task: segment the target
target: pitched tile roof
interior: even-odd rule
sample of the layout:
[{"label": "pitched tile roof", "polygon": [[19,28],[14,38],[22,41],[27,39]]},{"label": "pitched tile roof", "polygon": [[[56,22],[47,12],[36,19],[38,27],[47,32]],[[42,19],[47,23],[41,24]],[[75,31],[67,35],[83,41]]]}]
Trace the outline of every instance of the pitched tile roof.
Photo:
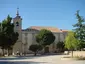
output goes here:
[{"label": "pitched tile roof", "polygon": [[67,32],[67,30],[62,30],[55,27],[50,27],[38,26],[32,26],[29,28],[38,30],[45,29],[50,30],[52,32]]},{"label": "pitched tile roof", "polygon": [[68,30],[62,30],[62,32],[68,32]]}]

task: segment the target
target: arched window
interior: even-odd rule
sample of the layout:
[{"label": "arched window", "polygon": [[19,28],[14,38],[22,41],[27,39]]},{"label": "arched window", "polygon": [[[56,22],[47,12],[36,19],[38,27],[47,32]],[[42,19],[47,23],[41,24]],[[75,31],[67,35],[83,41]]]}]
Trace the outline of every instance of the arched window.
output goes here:
[{"label": "arched window", "polygon": [[16,22],[16,26],[19,26],[19,22]]}]

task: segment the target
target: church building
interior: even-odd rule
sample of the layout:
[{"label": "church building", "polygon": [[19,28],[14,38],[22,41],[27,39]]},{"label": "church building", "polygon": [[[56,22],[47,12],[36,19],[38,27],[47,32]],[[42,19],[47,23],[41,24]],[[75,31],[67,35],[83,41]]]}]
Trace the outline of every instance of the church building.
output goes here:
[{"label": "church building", "polygon": [[[56,37],[54,43],[49,46],[49,52],[52,53],[50,52],[55,52],[56,50],[56,45],[59,41],[60,42],[64,41],[68,31],[66,30],[59,29],[55,27],[51,27],[39,26],[32,26],[26,29],[22,29],[22,21],[23,21],[20,15],[19,16],[19,12],[17,9],[17,13],[15,18],[13,18],[14,27],[14,31],[19,33],[19,36],[17,41],[13,48],[14,55],[15,54],[16,54],[18,50],[20,53],[31,53],[30,49],[29,51],[29,46],[33,44],[36,44],[36,40],[35,37],[39,32],[41,29],[46,29],[51,31],[55,36]],[[42,50],[42,52],[43,52],[43,51]]]}]

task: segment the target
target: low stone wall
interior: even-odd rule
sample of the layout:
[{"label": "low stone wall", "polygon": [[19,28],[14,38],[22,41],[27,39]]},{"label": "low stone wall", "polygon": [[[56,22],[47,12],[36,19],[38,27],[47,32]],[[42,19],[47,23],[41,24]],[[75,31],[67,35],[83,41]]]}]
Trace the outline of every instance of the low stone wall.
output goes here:
[{"label": "low stone wall", "polygon": [[[85,58],[85,51],[73,51],[73,55],[76,56],[84,56]],[[71,53],[70,54],[71,56]]]}]

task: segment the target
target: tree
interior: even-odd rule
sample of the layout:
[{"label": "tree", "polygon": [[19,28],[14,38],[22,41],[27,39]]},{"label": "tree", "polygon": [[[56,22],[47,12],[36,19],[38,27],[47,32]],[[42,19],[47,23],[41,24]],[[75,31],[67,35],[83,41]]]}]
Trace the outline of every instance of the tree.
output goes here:
[{"label": "tree", "polygon": [[55,37],[51,31],[44,29],[40,30],[40,31],[36,36],[36,41],[40,44],[44,46],[49,45],[53,43],[55,39]]},{"label": "tree", "polygon": [[85,48],[85,21],[83,17],[79,15],[79,11],[78,10],[76,14],[77,20],[78,22],[74,25],[72,26],[75,27],[74,32],[75,32],[75,36],[80,42],[80,49]]},{"label": "tree", "polygon": [[79,40],[76,39],[74,35],[74,32],[70,31],[69,30],[67,37],[66,35],[65,43],[65,47],[68,49],[72,51],[72,58],[73,56],[73,50],[78,48],[79,44],[80,46]]},{"label": "tree", "polygon": [[0,44],[1,48],[6,49],[8,49],[8,52],[10,48],[11,50],[14,44],[15,44],[18,39],[18,33],[16,32],[14,32],[14,24],[12,22],[12,18],[8,15],[6,19],[2,21],[2,23],[0,25],[2,25],[0,35]]},{"label": "tree", "polygon": [[37,52],[41,50],[42,50],[42,46],[37,44],[33,44],[29,47],[29,51],[30,49],[33,53],[34,51],[34,56],[36,56]]},{"label": "tree", "polygon": [[57,49],[60,51],[64,50],[64,45],[65,47],[64,42],[58,42],[56,45]]},{"label": "tree", "polygon": [[3,57],[4,55],[4,50],[6,47],[6,43],[7,39],[6,35],[2,32],[0,32],[0,46],[3,52]]},{"label": "tree", "polygon": [[36,36],[36,40],[38,44],[43,46],[43,48],[47,46],[48,45],[52,44],[54,42],[55,38],[55,37],[51,31],[44,29],[40,30],[40,31]]}]

